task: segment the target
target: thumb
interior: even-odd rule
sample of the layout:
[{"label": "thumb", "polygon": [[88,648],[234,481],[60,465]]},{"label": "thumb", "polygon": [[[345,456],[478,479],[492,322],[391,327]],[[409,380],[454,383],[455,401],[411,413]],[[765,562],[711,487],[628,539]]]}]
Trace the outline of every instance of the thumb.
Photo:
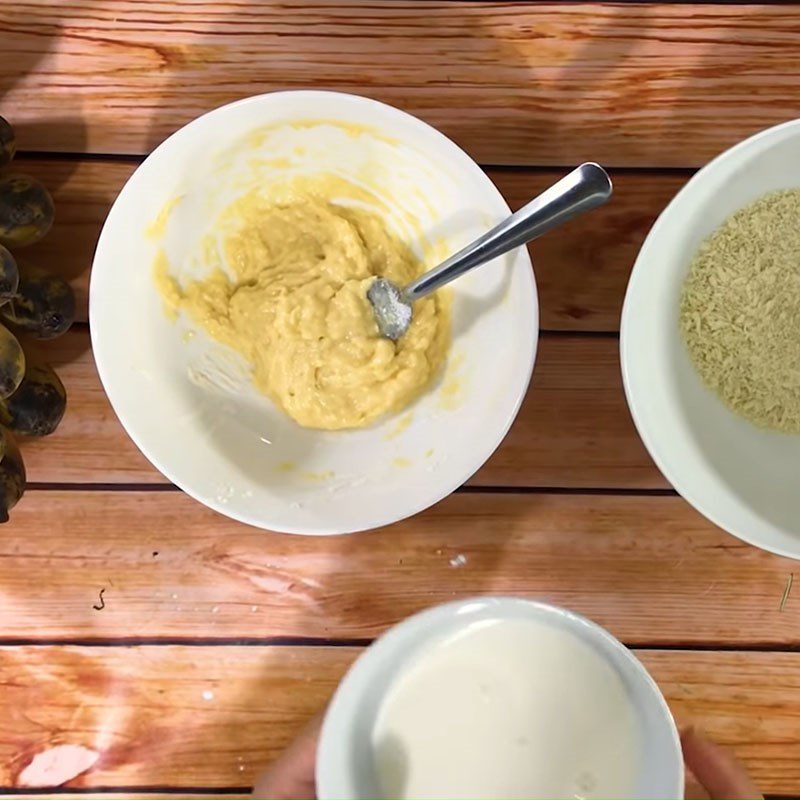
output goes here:
[{"label": "thumb", "polygon": [[252,796],[261,800],[276,800],[282,798],[289,798],[293,800],[316,797],[315,764],[317,745],[323,716],[319,715],[313,719],[282,754],[257,780],[253,790]]},{"label": "thumb", "polygon": [[762,796],[739,761],[725,749],[715,744],[696,732],[694,728],[688,728],[681,736],[684,759],[688,767],[713,800],[764,800]]}]

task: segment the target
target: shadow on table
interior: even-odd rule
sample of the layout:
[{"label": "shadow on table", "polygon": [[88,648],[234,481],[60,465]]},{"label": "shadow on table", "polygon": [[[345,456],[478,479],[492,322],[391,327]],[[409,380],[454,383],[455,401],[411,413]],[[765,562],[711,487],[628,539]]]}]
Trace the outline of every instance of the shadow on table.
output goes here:
[{"label": "shadow on table", "polygon": [[[55,273],[76,284],[78,299],[77,321],[86,321],[86,281],[95,239],[91,234],[92,221],[74,225],[74,212],[90,206],[96,209],[99,199],[94,188],[73,178],[82,165],[81,156],[87,145],[87,131],[80,94],[66,81],[63,85],[53,78],[53,71],[84,68],[83,62],[72,53],[80,39],[72,25],[78,15],[89,18],[105,4],[97,0],[90,0],[80,6],[11,5],[6,3],[0,11],[0,28],[3,40],[3,62],[0,68],[0,112],[14,127],[19,154],[7,171],[29,174],[43,182],[53,197],[56,205],[56,219],[52,229],[41,243],[14,252],[23,269],[26,264],[39,266]],[[49,157],[46,153],[68,150],[70,157]]]},{"label": "shadow on table", "polygon": [[[103,0],[88,0],[79,6],[50,7],[46,5],[25,4],[21,6],[7,3],[0,9],[0,29],[3,41],[3,62],[0,68],[0,111],[15,129],[18,150],[23,152],[37,150],[64,150],[62,143],[67,143],[70,153],[83,153],[86,143],[86,127],[82,113],[82,102],[79,94],[66,88],[49,86],[41,100],[37,93],[39,84],[47,85],[51,80],[48,76],[63,59],[77,67],[81,64],[79,60],[70,61],[65,53],[69,53],[68,39],[74,35],[69,25],[80,9],[80,15],[91,15],[92,11],[102,7]],[[27,119],[18,117],[14,110],[18,104],[24,106]],[[52,102],[55,106],[47,107],[39,116],[38,107]],[[59,92],[57,107],[55,103],[55,92]],[[49,188],[53,191],[59,187],[51,184]],[[21,161],[15,166],[25,169]]]}]

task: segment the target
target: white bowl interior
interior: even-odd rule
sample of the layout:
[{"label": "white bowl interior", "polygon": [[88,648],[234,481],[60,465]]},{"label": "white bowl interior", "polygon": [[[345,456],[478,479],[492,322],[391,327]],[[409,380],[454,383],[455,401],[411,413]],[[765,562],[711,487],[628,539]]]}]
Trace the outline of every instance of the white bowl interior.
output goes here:
[{"label": "white bowl interior", "polygon": [[679,330],[679,301],[682,284],[697,246],[735,211],[769,191],[800,187],[800,120],[765,131],[731,149],[700,171],[680,192],[657,221],[640,252],[628,288],[622,317],[621,356],[627,398],[638,429],[655,462],[674,487],[697,509],[722,528],[755,545],[785,555],[800,559],[800,480],[797,465],[800,454],[800,437],[761,429],[729,411],[713,392],[705,387],[690,360]]},{"label": "white bowl interior", "polygon": [[[389,222],[421,252],[426,243],[438,258],[451,253],[509,213],[497,189],[467,155],[431,127],[395,109],[361,97],[324,92],[286,92],[250,98],[206,114],[173,135],[142,164],[117,198],[100,238],[92,273],[90,308],[93,347],[101,379],[118,416],[139,448],[167,477],[197,499],[227,515],[259,527],[298,533],[339,533],[375,527],[401,519],[436,502],[466,480],[487,459],[505,435],[528,387],[538,331],[538,309],[530,259],[523,248],[466,276],[453,286],[453,341],[442,379],[407,411],[368,429],[333,433],[302,429],[250,386],[246,363],[210,339],[188,319],[168,320],[155,285],[152,266],[159,246],[168,254],[171,273],[184,278],[203,270],[198,254],[218,212],[231,200],[257,185],[289,175],[331,171],[362,184],[391,207]],[[151,236],[161,208],[171,209],[162,221],[163,236]]]},{"label": "white bowl interior", "polygon": [[371,752],[370,740],[380,707],[391,686],[414,660],[441,640],[479,620],[514,619],[532,619],[570,631],[595,650],[619,675],[630,699],[638,731],[639,753],[633,798],[683,798],[683,763],[677,729],[664,699],[655,683],[634,655],[606,631],[587,619],[566,610],[545,604],[514,598],[472,598],[437,607],[415,615],[391,630],[363,653],[340,684],[325,717],[317,757],[317,789],[319,798],[369,798],[382,796],[374,765],[367,754]]}]

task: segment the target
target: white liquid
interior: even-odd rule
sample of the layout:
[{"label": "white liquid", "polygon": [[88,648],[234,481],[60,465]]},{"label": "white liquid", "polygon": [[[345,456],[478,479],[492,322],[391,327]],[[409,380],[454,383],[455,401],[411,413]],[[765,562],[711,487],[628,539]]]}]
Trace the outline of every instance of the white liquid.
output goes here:
[{"label": "white liquid", "polygon": [[571,634],[534,620],[489,620],[477,622],[423,655],[394,685],[379,709],[372,742],[377,773],[385,798],[632,798],[637,752],[635,719],[625,687],[615,670],[589,646]]}]

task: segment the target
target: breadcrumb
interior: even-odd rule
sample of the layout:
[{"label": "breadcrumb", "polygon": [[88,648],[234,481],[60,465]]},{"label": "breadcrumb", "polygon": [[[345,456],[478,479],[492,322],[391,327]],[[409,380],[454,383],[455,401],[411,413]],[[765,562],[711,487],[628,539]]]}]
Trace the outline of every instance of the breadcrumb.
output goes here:
[{"label": "breadcrumb", "polygon": [[683,288],[680,307],[680,328],[691,358],[703,380],[731,410],[759,426],[789,433],[800,433],[800,189],[770,193],[732,215],[701,245],[690,266]]}]

